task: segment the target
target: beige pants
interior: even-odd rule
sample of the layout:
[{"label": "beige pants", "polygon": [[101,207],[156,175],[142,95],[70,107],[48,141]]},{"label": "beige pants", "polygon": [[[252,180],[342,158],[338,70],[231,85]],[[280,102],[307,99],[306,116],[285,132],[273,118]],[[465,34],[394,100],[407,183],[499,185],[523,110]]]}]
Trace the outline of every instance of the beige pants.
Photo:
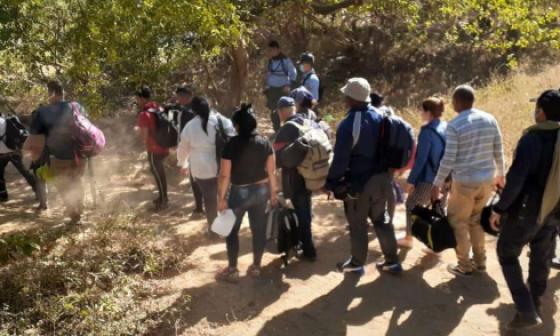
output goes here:
[{"label": "beige pants", "polygon": [[50,163],[50,168],[53,174],[53,184],[62,198],[66,209],[66,214],[71,217],[81,215],[83,206],[83,199],[84,195],[82,179],[86,162],[82,161],[78,164],[72,160],[60,160],[51,158]]},{"label": "beige pants", "polygon": [[480,223],[481,214],[483,209],[487,204],[491,196],[493,189],[493,181],[476,184],[466,184],[457,182],[453,182],[448,207],[449,221],[454,230],[457,242],[456,252],[460,268],[467,273],[473,271],[473,265],[470,259],[469,254],[472,247],[475,264],[479,266],[486,266],[485,234]]}]

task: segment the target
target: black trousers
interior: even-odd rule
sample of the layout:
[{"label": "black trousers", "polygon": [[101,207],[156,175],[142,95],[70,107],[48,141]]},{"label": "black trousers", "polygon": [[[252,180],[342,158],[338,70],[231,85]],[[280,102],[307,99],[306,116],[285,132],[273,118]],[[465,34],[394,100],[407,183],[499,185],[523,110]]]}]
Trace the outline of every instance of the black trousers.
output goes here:
[{"label": "black trousers", "polygon": [[192,190],[195,203],[195,211],[203,212],[204,208],[203,195],[200,187],[194,178],[191,172],[190,177],[190,182]]},{"label": "black trousers", "polygon": [[[536,218],[511,219],[505,216],[502,221],[502,229],[498,241],[497,252],[503,273],[518,311],[524,313],[534,314],[546,289],[551,266],[551,262],[555,251],[558,226],[558,220],[550,220],[542,226],[538,225]],[[528,283],[529,287],[525,284],[519,258],[525,245],[530,245],[530,255]]]},{"label": "black trousers", "polygon": [[148,157],[150,168],[155,180],[159,195],[158,200],[161,201],[168,201],[167,182],[164,165],[164,161],[168,154],[160,154],[148,153]]},{"label": "black trousers", "polygon": [[25,179],[30,186],[35,190],[36,186],[36,182],[35,178],[31,172],[25,167],[23,163],[21,154],[13,152],[8,154],[0,154],[0,200],[8,200],[8,192],[6,187],[5,172],[5,167],[11,162],[18,171]]}]

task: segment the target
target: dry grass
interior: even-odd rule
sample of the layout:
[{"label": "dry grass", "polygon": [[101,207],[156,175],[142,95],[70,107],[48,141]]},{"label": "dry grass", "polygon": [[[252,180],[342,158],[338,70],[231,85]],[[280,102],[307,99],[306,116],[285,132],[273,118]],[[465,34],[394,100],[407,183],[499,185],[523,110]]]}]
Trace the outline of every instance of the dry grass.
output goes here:
[{"label": "dry grass", "polygon": [[[544,90],[560,87],[560,65],[549,67],[538,73],[530,73],[524,68],[505,77],[495,76],[486,87],[477,88],[477,107],[494,115],[497,119],[503,131],[506,157],[511,158],[517,142],[525,129],[533,123],[534,103],[530,102],[530,98],[535,98]],[[398,111],[404,118],[417,128],[421,125],[416,106],[410,106]],[[342,118],[346,109],[341,102],[335,102],[322,110],[332,115],[338,120]],[[455,116],[452,108],[448,103],[445,118],[449,120]],[[450,96],[452,87],[445,98],[447,102],[451,101]]]}]

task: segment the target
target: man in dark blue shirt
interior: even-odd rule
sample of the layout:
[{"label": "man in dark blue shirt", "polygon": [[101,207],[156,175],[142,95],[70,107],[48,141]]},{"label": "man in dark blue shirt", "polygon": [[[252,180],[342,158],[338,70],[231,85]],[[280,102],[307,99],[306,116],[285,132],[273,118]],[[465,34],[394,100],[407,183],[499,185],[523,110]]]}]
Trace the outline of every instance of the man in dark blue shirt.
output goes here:
[{"label": "man in dark blue shirt", "polygon": [[370,105],[370,86],[366,79],[360,78],[354,78],[349,80],[347,84],[341,91],[346,97],[346,102],[350,110],[345,118],[338,127],[333,161],[327,181],[327,189],[335,194],[336,198],[344,200],[345,213],[350,226],[351,246],[351,258],[337,265],[337,269],[341,272],[350,272],[363,274],[368,252],[368,217],[372,221],[384,255],[385,260],[377,264],[378,270],[391,273],[401,273],[402,269],[397,254],[397,247],[393,225],[387,213],[389,201],[394,201],[394,195],[391,184],[392,178],[387,167],[382,164],[378,157],[378,149],[380,129],[384,117]]},{"label": "man in dark blue shirt", "polygon": [[[491,224],[495,230],[501,229],[497,250],[501,267],[517,309],[517,314],[507,327],[511,329],[528,329],[542,324],[541,299],[545,292],[550,271],[551,261],[555,249],[556,237],[559,222],[558,205],[558,184],[553,177],[558,177],[560,154],[559,142],[560,122],[560,91],[550,90],[542,94],[538,100],[535,113],[536,125],[528,129],[519,141],[514,160],[507,176],[507,182],[501,196],[500,202],[494,206]],[[528,288],[524,282],[519,257],[525,245],[530,245],[530,255]],[[547,208],[548,203],[553,205]]]}]

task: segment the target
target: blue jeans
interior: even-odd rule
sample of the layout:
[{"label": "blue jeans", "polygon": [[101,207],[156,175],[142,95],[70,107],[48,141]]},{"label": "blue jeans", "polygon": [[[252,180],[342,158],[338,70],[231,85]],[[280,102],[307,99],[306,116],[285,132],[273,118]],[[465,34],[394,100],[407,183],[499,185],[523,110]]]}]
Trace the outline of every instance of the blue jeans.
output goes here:
[{"label": "blue jeans", "polygon": [[248,211],[250,227],[252,234],[253,254],[254,258],[253,265],[260,265],[266,242],[266,227],[267,221],[266,210],[270,195],[270,188],[268,183],[263,184],[257,184],[246,186],[232,186],[230,191],[228,204],[236,216],[236,222],[230,234],[226,239],[227,253],[228,255],[229,267],[236,268],[239,251],[239,232],[244,216]]},{"label": "blue jeans", "polygon": [[307,191],[303,191],[294,194],[290,199],[298,218],[299,226],[299,237],[304,256],[309,257],[316,257],[316,252],[313,241],[311,225],[312,223],[312,207],[311,192]]}]

